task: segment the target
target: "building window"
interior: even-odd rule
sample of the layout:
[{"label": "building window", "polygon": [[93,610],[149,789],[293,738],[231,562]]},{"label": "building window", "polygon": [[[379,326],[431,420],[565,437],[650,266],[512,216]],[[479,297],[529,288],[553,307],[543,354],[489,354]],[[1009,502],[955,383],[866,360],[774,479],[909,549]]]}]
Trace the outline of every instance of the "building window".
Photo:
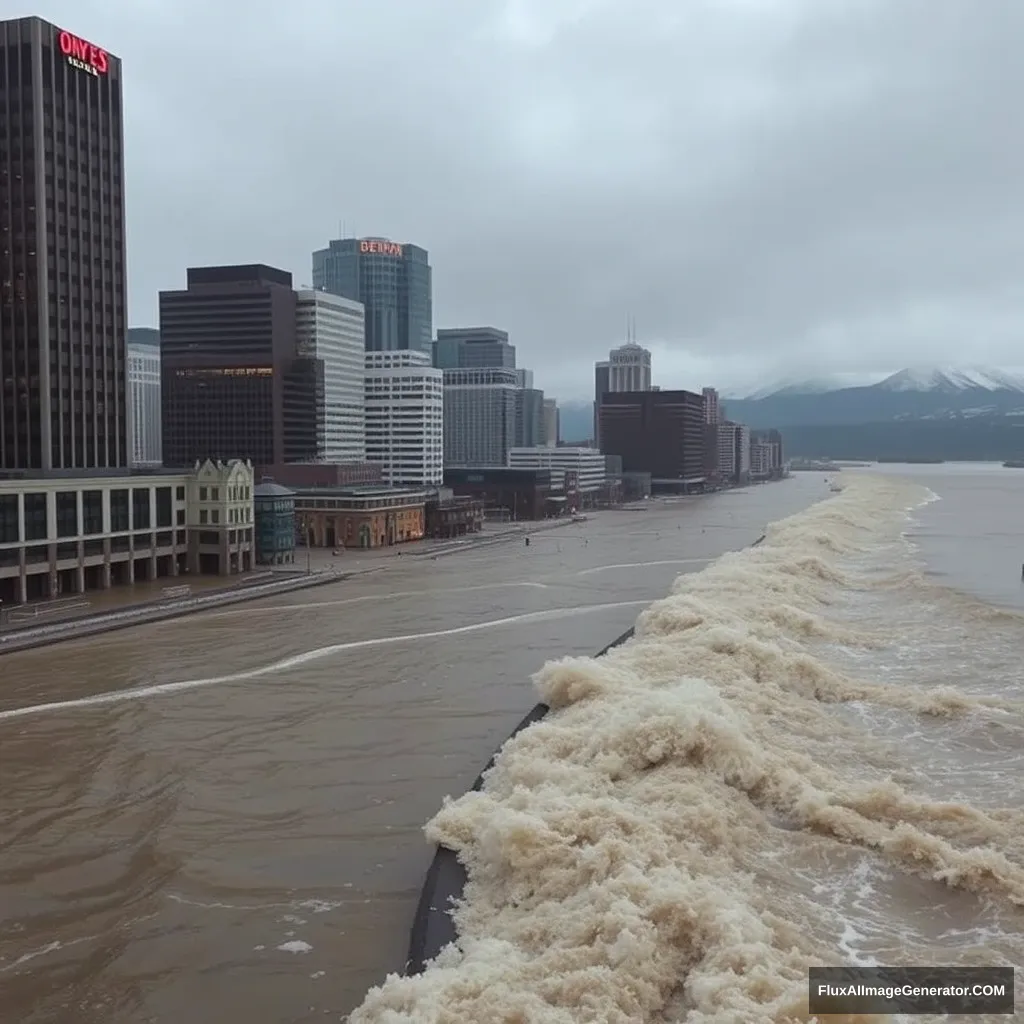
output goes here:
[{"label": "building window", "polygon": [[19,524],[18,519],[19,513],[18,504],[18,495],[2,495],[0,499],[0,543],[15,543],[19,541]]},{"label": "building window", "polygon": [[83,533],[87,535],[101,534],[103,530],[103,496],[101,490],[85,490],[82,495],[83,523]]},{"label": "building window", "polygon": [[207,510],[203,509],[199,513],[199,521],[201,525],[207,525],[208,521],[208,514]]},{"label": "building window", "polygon": [[127,489],[118,489],[110,491],[110,506],[111,532],[127,531],[129,527],[129,493]]},{"label": "building window", "polygon": [[211,489],[211,501],[219,501],[219,488],[215,487]]},{"label": "building window", "polygon": [[57,491],[56,496],[56,506],[57,536],[61,538],[78,536],[79,531],[78,516],[78,496],[76,491]]},{"label": "building window", "polygon": [[185,501],[185,486],[178,486],[176,489],[176,500],[180,502]]},{"label": "building window", "polygon": [[212,524],[219,524],[220,521],[219,510],[215,509],[211,511],[211,520]]},{"label": "building window", "polygon": [[204,485],[199,488],[199,500],[204,501],[208,500],[207,495],[207,489]]},{"label": "building window", "polygon": [[43,491],[24,494],[25,541],[46,540],[48,536],[47,511],[47,496]]},{"label": "building window", "polygon": [[186,513],[184,509],[178,509],[176,512],[176,526],[184,526],[186,523]]},{"label": "building window", "polygon": [[132,509],[133,521],[132,530],[150,529],[151,525],[150,506],[150,493],[148,488],[134,488],[132,492]]},{"label": "building window", "polygon": [[156,490],[156,524],[157,528],[163,528],[172,526],[172,500],[171,496],[172,492],[170,487],[158,487]]}]

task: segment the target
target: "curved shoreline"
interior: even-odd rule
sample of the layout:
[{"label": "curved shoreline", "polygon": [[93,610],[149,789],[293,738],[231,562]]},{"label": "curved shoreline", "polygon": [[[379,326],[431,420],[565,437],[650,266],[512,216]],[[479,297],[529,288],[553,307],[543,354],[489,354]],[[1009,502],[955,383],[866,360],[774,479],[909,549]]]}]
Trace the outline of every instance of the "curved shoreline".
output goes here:
[{"label": "curved shoreline", "polygon": [[[411,929],[409,948],[404,974],[411,975],[422,973],[428,962],[434,959],[444,947],[457,939],[457,931],[451,915],[454,903],[461,899],[468,879],[466,870],[453,850],[439,844],[426,874]],[[474,792],[482,789],[485,777],[492,767],[504,746],[520,732],[544,718],[550,709],[544,702],[535,705],[494,753],[469,790]],[[593,656],[598,659],[630,639],[635,635],[635,626],[630,628]],[[757,547],[767,538],[763,533],[748,547]]]}]

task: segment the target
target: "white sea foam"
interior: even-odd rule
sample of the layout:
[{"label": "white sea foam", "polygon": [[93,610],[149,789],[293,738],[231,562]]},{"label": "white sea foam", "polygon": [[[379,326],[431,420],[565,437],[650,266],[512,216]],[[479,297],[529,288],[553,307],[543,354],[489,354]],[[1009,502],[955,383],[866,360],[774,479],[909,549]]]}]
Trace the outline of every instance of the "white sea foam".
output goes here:
[{"label": "white sea foam", "polygon": [[[427,838],[457,850],[471,878],[456,916],[461,938],[417,977],[389,976],[350,1017],[351,1024],[553,1024],[670,1022],[756,1024],[806,1021],[807,966],[817,963],[979,962],[977,955],[941,938],[951,924],[992,935],[981,962],[1013,963],[1024,953],[1024,815],[1018,807],[982,809],[969,803],[937,801],[909,787],[917,769],[889,735],[873,736],[872,723],[895,713],[926,723],[938,745],[962,719],[1023,721],[1020,703],[1008,695],[849,677],[827,657],[838,646],[876,660],[897,638],[846,615],[844,601],[913,602],[920,587],[911,567],[893,564],[886,575],[864,571],[865,559],[898,539],[905,509],[927,498],[924,489],[892,478],[857,475],[836,495],[800,515],[771,525],[761,547],[724,556],[702,572],[679,577],[670,595],[640,614],[635,639],[600,659],[568,658],[547,664],[534,681],[553,713],[506,744],[483,789],[447,803],[426,827]],[[851,703],[871,714],[837,714]]]}]

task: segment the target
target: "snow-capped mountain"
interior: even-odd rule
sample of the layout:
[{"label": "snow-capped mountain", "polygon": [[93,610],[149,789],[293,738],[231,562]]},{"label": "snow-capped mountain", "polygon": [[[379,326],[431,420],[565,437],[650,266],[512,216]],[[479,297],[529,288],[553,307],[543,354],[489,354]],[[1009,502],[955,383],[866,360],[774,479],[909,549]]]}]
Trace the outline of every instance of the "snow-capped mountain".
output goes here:
[{"label": "snow-capped mountain", "polygon": [[882,423],[896,421],[1008,417],[1024,417],[1024,375],[998,369],[977,367],[926,367],[904,369],[875,382],[856,386],[824,387],[820,380],[803,385],[791,384],[739,400],[732,399],[725,402],[729,418],[757,427],[776,427]]},{"label": "snow-capped mountain", "polygon": [[1024,393],[1024,377],[1000,370],[980,367],[960,368],[942,367],[903,369],[881,381],[878,386],[890,391],[911,391],[916,392],[937,391],[952,392],[974,389],[993,391],[1007,390]]}]

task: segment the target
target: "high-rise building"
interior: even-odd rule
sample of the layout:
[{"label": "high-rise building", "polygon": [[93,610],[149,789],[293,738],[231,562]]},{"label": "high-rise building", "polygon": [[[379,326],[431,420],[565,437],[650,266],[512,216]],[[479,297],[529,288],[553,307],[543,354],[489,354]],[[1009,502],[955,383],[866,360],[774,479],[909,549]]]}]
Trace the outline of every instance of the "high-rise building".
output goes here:
[{"label": "high-rise building", "polygon": [[361,303],[320,291],[303,289],[296,293],[296,349],[299,357],[322,361],[323,367],[324,397],[324,436],[318,446],[321,462],[337,464],[360,463],[365,462],[365,387],[364,310]]},{"label": "high-rise building", "polygon": [[493,368],[516,369],[516,348],[509,341],[508,332],[492,327],[472,327],[443,329],[438,330],[434,350],[434,363],[440,369]]},{"label": "high-rise building", "polygon": [[533,447],[545,444],[543,403],[544,399],[543,391],[534,387],[534,373],[532,369],[518,368],[516,372],[517,382],[516,405],[516,422],[514,440],[514,447]]},{"label": "high-rise building", "polygon": [[519,389],[516,370],[508,368],[444,369],[444,460],[446,466],[506,466],[509,450],[514,446],[516,427],[516,396]]},{"label": "high-rise building", "polygon": [[415,245],[395,242],[381,238],[347,238],[329,241],[327,248],[313,252],[313,288],[362,303],[365,309],[365,351],[414,350],[432,354],[432,273],[427,250]]},{"label": "high-rise building", "polygon": [[705,434],[702,396],[685,390],[613,392],[606,394],[600,410],[603,452],[621,456],[623,471],[627,473],[650,473],[655,480],[697,484],[704,479],[704,456]]},{"label": "high-rise building", "polygon": [[650,391],[652,379],[651,374],[651,355],[650,351],[632,341],[612,350],[609,355],[609,381],[608,391],[613,392]]},{"label": "high-rise building", "polygon": [[721,422],[722,418],[722,413],[718,391],[712,387],[703,387],[702,392],[704,411],[704,420],[706,424],[717,424]]},{"label": "high-rise building", "polygon": [[719,473],[722,479],[734,483],[745,483],[749,480],[751,465],[751,445],[749,429],[746,425],[725,421],[718,425],[719,460],[718,465]]},{"label": "high-rise building", "polygon": [[603,451],[600,436],[600,409],[604,395],[610,390],[609,385],[610,365],[609,361],[597,361],[595,365],[595,386],[593,438],[595,447]]},{"label": "high-rise building", "polygon": [[166,466],[191,466],[196,460],[245,458],[262,467],[293,461],[320,461],[319,438],[323,436],[324,410],[322,361],[296,358],[296,298],[290,273],[263,265],[188,268],[186,289],[159,293],[161,348],[163,427],[163,461]]},{"label": "high-rise building", "polygon": [[549,447],[557,447],[560,437],[559,410],[555,399],[545,398],[543,402],[544,430],[544,443]]},{"label": "high-rise building", "polygon": [[126,285],[122,79],[122,61],[98,45],[36,17],[0,21],[0,339],[0,470],[39,472],[129,466],[126,346]]},{"label": "high-rise building", "polygon": [[444,431],[443,419],[445,406],[442,371],[433,367],[428,353],[413,350],[384,352],[365,353],[366,453],[368,462],[381,465],[383,482],[393,487],[439,486],[443,483]]},{"label": "high-rise building", "polygon": [[535,447],[545,445],[546,441],[544,413],[544,391],[530,387],[518,387],[516,393],[516,422],[513,442],[515,447]]},{"label": "high-rise building", "polygon": [[162,426],[160,340],[158,330],[151,328],[134,328],[128,330],[127,343],[128,375],[128,416],[130,432],[130,460],[132,465],[140,467],[161,465],[162,459]]}]

